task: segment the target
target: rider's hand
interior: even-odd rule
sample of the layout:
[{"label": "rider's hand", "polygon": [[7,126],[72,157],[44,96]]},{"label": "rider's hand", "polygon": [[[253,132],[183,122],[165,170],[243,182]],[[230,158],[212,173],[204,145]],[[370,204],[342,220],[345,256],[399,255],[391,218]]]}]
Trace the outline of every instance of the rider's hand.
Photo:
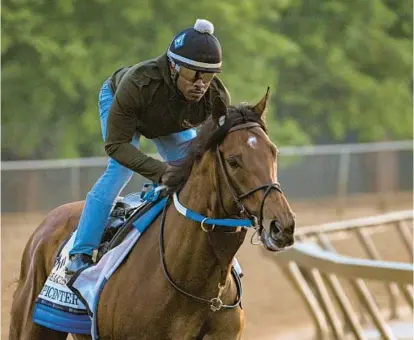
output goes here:
[{"label": "rider's hand", "polygon": [[169,191],[169,187],[167,184],[167,183],[172,177],[174,173],[175,170],[176,172],[177,167],[176,167],[169,165],[168,164],[167,168],[161,177],[161,184],[166,186],[168,191]]}]

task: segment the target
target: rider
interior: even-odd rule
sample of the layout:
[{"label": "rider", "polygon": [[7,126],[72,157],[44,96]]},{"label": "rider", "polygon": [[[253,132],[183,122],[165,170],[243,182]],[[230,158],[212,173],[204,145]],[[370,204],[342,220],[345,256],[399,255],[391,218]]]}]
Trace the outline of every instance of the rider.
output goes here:
[{"label": "rider", "polygon": [[[69,275],[92,264],[92,253],[98,246],[115,200],[135,172],[156,183],[162,183],[162,176],[168,167],[176,165],[185,157],[187,144],[196,136],[196,129],[211,113],[213,100],[219,96],[230,105],[230,96],[225,86],[215,74],[221,72],[222,58],[222,50],[219,42],[214,35],[214,25],[206,20],[198,19],[193,27],[187,28],[176,35],[170,44],[166,53],[154,59],[142,62],[133,66],[117,70],[103,85],[99,94],[99,109],[102,132],[105,143],[105,150],[110,157],[107,168],[87,195],[85,205],[79,223],[74,243],[64,272]],[[164,162],[150,157],[139,150],[139,139],[141,135],[153,141]]]}]

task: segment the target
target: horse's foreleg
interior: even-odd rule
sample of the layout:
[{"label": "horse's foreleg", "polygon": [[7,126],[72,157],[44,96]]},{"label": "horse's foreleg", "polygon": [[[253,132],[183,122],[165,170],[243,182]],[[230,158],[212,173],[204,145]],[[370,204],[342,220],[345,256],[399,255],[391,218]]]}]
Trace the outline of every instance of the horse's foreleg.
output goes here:
[{"label": "horse's foreleg", "polygon": [[244,312],[240,307],[235,310],[231,310],[227,311],[217,312],[216,313],[211,320],[208,331],[202,340],[240,340],[244,326]]},{"label": "horse's foreleg", "polygon": [[206,334],[208,333],[209,329],[209,322],[206,320],[203,324],[200,330],[198,336],[197,334],[196,340],[202,340],[204,339]]}]

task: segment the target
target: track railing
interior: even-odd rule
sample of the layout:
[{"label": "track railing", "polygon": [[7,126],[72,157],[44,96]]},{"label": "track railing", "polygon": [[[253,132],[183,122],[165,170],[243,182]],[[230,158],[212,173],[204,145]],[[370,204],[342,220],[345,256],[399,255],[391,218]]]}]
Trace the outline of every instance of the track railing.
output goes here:
[{"label": "track railing", "polygon": [[267,251],[262,253],[278,263],[301,295],[314,321],[316,328],[315,339],[356,339],[360,340],[377,339],[412,339],[413,279],[413,211],[402,211],[383,215],[313,226],[298,228],[296,232],[296,244],[290,249],[275,255]]}]

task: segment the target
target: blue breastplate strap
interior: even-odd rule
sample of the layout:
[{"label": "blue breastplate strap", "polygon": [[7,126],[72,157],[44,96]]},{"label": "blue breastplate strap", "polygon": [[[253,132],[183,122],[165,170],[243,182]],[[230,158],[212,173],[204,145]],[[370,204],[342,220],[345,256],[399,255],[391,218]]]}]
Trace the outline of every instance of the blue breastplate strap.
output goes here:
[{"label": "blue breastplate strap", "polygon": [[206,217],[191,210],[185,207],[179,202],[178,197],[176,193],[173,193],[173,199],[174,205],[177,211],[189,219],[200,223],[218,226],[229,227],[253,227],[254,223],[249,219],[217,219]]},{"label": "blue breastplate strap", "polygon": [[164,186],[158,186],[157,184],[153,183],[145,183],[141,192],[140,193],[140,197],[142,201],[152,202],[156,202],[159,198],[160,194],[165,188]]}]

